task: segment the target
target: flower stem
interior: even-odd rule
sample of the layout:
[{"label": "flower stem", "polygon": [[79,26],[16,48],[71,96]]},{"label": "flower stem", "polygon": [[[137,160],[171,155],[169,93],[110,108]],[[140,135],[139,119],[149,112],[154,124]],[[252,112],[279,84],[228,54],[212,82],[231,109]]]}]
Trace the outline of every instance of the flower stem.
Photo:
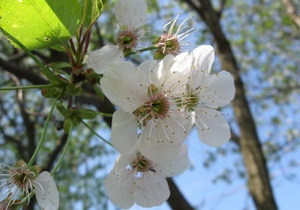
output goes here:
[{"label": "flower stem", "polygon": [[29,162],[28,161],[28,166],[32,166],[40,149],[44,142],[47,129],[49,122],[55,107],[57,102],[59,98],[56,98],[54,104],[53,104],[49,113],[47,117],[45,125],[43,129],[43,130],[39,143],[34,152],[34,153],[31,158]]},{"label": "flower stem", "polygon": [[0,87],[0,91],[13,90],[17,90],[21,89],[25,90],[26,89],[36,89],[48,87],[52,87],[55,85],[51,84],[47,84],[45,85],[41,85],[25,86],[9,87]]},{"label": "flower stem", "polygon": [[98,115],[105,117],[112,117],[113,115],[109,113],[98,113]]},{"label": "flower stem", "polygon": [[70,144],[71,140],[71,134],[73,127],[73,121],[70,126],[70,127],[67,140],[66,144],[60,157],[55,167],[51,172],[50,174],[53,175],[59,167],[61,164],[63,159]]},{"label": "flower stem", "polygon": [[146,51],[154,50],[158,48],[154,46],[150,46],[152,47],[149,47],[138,50],[133,51],[128,53],[124,55],[126,57],[130,55],[140,53]]},{"label": "flower stem", "polygon": [[94,134],[107,144],[111,146],[112,147],[114,146],[108,141],[101,136],[92,129],[88,124],[83,121],[81,122]]}]

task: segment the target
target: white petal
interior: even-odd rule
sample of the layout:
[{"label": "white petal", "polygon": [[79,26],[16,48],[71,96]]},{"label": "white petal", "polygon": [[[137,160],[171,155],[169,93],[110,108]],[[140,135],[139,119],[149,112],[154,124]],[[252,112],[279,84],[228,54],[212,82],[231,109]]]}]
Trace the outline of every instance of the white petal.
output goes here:
[{"label": "white petal", "polygon": [[145,1],[143,0],[117,0],[115,6],[115,12],[116,18],[121,27],[128,27],[134,29],[136,29],[143,25],[146,21],[147,17],[147,6]]},{"label": "white petal", "polygon": [[139,206],[145,207],[149,207],[158,206],[162,204],[169,198],[170,194],[168,184],[165,178],[161,177],[156,174],[152,172],[146,172],[148,173],[144,173],[144,177],[136,180],[137,186],[137,188],[134,195],[135,201]]},{"label": "white petal", "polygon": [[203,90],[199,99],[203,105],[204,105],[211,108],[217,108],[222,107],[230,103],[230,101],[234,98],[235,92],[235,88],[233,78],[229,72],[225,71],[221,71],[219,74],[209,75],[205,80],[203,86]]},{"label": "white petal", "polygon": [[[151,78],[152,72],[156,70],[154,69],[158,69],[159,65],[159,61],[155,60],[148,60],[143,62],[138,66],[138,70],[142,71],[144,73],[145,77],[148,81],[147,80],[147,84],[157,84],[157,82],[152,81]],[[157,78],[156,76],[155,80]],[[160,84],[159,82],[158,84]]]},{"label": "white petal", "polygon": [[197,71],[204,71],[206,74],[207,75],[210,73],[211,67],[215,57],[214,50],[212,46],[208,45],[202,45],[193,50],[191,54],[194,57],[195,61],[194,65],[195,65]]},{"label": "white petal", "polygon": [[158,65],[154,66],[156,67],[151,70],[151,82],[158,87],[160,87],[169,76],[171,72],[171,69],[174,63],[174,56],[172,55],[166,55],[163,60],[160,61]]},{"label": "white petal", "polygon": [[135,152],[129,155],[124,155],[120,154],[115,163],[114,169],[113,169],[115,174],[120,174],[123,170],[127,168],[128,164],[129,165],[136,160],[138,151],[136,150]]},{"label": "white petal", "polygon": [[128,113],[122,110],[118,110],[114,112],[112,120],[111,138],[112,144],[120,153],[128,155],[133,153],[137,148],[137,119],[135,115],[130,113]]},{"label": "white petal", "polygon": [[221,145],[227,142],[230,138],[231,137],[229,124],[228,123],[225,118],[222,114],[221,112],[211,109],[207,108],[202,108],[196,112],[195,122],[197,127],[198,127],[198,133],[201,141],[206,144],[212,146],[216,147]]},{"label": "white petal", "polygon": [[122,208],[126,209],[131,207],[134,203],[134,196],[133,198],[134,190],[134,177],[131,171],[127,170],[124,170],[123,172],[119,174],[115,174],[113,171],[109,173],[104,182],[104,186],[108,195],[109,199],[116,205],[121,208]]},{"label": "white petal", "polygon": [[138,149],[141,154],[152,161],[160,163],[169,161],[173,159],[177,156],[180,151],[181,145],[177,146],[171,146],[162,142],[155,141],[155,139],[145,140],[147,139],[140,139],[138,143]]},{"label": "white petal", "polygon": [[39,176],[33,181],[34,190],[38,204],[43,210],[57,210],[59,206],[59,194],[57,188],[53,179],[49,172],[44,172],[40,173]]},{"label": "white petal", "polygon": [[181,149],[178,155],[173,159],[168,162],[164,163],[153,163],[154,167],[155,172],[161,176],[166,177],[170,177],[178,174],[181,173],[187,169],[189,165],[189,160],[187,147],[186,145],[182,145]]},{"label": "white petal", "polygon": [[192,51],[191,55],[194,59],[194,61],[193,65],[195,69],[193,70],[191,74],[191,78],[189,84],[192,89],[195,89],[201,85],[204,78],[210,73],[211,67],[215,57],[214,50],[211,45],[203,45],[196,48],[196,49]]},{"label": "white petal", "polygon": [[175,61],[172,67],[171,71],[177,71],[183,73],[183,74],[190,73],[190,72],[192,68],[192,56],[185,52],[183,53],[181,53],[175,57],[174,61]]},{"label": "white petal", "polygon": [[175,114],[170,114],[166,117],[160,121],[160,126],[159,124],[157,128],[157,133],[161,134],[162,138],[164,138],[166,143],[172,143],[169,145],[172,145],[177,146],[182,144],[185,139],[188,135],[192,128],[192,118],[187,115],[186,115],[179,113],[173,113]]},{"label": "white petal", "polygon": [[103,91],[107,98],[113,103],[117,105],[127,112],[133,112],[139,107],[144,104],[148,97],[147,94],[148,85],[150,85],[146,83],[145,75],[140,71],[130,62],[123,61],[125,62],[118,62],[111,65],[105,73],[100,82]]},{"label": "white petal", "polygon": [[191,60],[192,62],[191,55],[190,57],[187,53],[183,53],[175,57],[171,55],[168,55],[161,61],[158,70],[157,68],[157,72],[153,72],[153,76],[151,77],[158,77],[158,79],[159,83],[157,87],[161,86],[164,93],[169,93],[167,94],[171,97],[176,97],[181,95],[176,95],[176,93],[184,87],[185,87],[190,75],[191,65]]},{"label": "white petal", "polygon": [[166,117],[163,119],[148,122],[142,129],[140,139],[144,139],[150,141],[167,144],[172,147],[175,147],[181,145],[189,133],[192,127],[192,118],[186,116],[182,114],[176,113],[178,114],[170,114]]},{"label": "white petal", "polygon": [[92,52],[92,53],[88,55],[86,62],[87,62],[88,67],[93,68],[95,72],[99,74],[103,74],[106,70],[108,66],[115,62],[121,61],[124,59],[123,52],[113,45],[106,45],[101,48]]}]

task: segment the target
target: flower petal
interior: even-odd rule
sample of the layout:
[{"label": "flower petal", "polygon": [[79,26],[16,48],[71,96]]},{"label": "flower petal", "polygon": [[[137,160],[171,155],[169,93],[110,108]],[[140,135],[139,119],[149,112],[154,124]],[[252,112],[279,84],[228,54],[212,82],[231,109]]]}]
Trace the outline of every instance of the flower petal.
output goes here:
[{"label": "flower petal", "polygon": [[113,63],[118,61],[122,61],[124,59],[123,52],[113,45],[106,45],[101,48],[92,52],[92,53],[88,55],[86,62],[87,62],[88,67],[93,68],[95,72],[99,74],[103,74],[106,70],[108,66],[109,66]]},{"label": "flower petal", "polygon": [[130,62],[123,61],[125,62],[118,62],[111,65],[104,75],[100,81],[102,89],[107,98],[113,103],[117,105],[127,112],[133,112],[139,107],[144,104],[147,99],[147,94],[148,84],[146,82],[145,76],[142,71],[137,70],[137,68]]},{"label": "flower petal", "polygon": [[181,149],[178,155],[173,159],[165,163],[153,163],[154,167],[154,170],[161,176],[165,177],[169,177],[174,176],[184,171],[188,168],[189,164],[189,160],[187,147],[186,145],[182,145]]},{"label": "flower petal", "polygon": [[171,71],[177,71],[183,73],[183,74],[190,73],[192,65],[192,56],[186,52],[182,53],[181,53],[175,57],[173,67],[172,65]]},{"label": "flower petal", "polygon": [[234,98],[235,92],[235,88],[233,78],[229,72],[225,71],[221,71],[219,74],[209,75],[205,80],[203,84],[204,87],[199,99],[203,105],[204,105],[211,108],[219,108],[224,106],[230,103],[230,101]]},{"label": "flower petal", "polygon": [[115,12],[116,18],[121,27],[124,27],[133,29],[137,29],[145,23],[147,18],[147,6],[145,1],[143,0],[117,0],[115,6]]},{"label": "flower petal", "polygon": [[136,180],[136,183],[137,187],[135,192],[134,195],[135,202],[140,206],[145,207],[149,207],[158,206],[162,204],[168,199],[170,195],[170,191],[166,179],[157,175],[156,173],[152,172],[146,172],[145,174],[144,172],[144,177]]},{"label": "flower petal", "polygon": [[210,73],[212,64],[214,60],[215,56],[213,47],[209,45],[203,45],[198,47],[192,51],[191,55],[194,59],[193,67],[193,71],[191,72],[189,84],[192,89],[195,89],[199,87],[202,83],[204,78]]},{"label": "flower petal", "polygon": [[174,63],[174,56],[172,55],[168,55],[166,56],[152,69],[151,70],[151,81],[156,87],[160,87],[169,76],[171,72],[171,69]]},{"label": "flower petal", "polygon": [[169,161],[173,159],[177,156],[180,151],[181,145],[177,146],[171,146],[162,142],[155,141],[155,137],[153,140],[151,138],[150,140],[142,139],[138,142],[138,149],[141,154],[152,161],[159,163]]},{"label": "flower petal", "polygon": [[213,109],[206,108],[202,107],[202,108],[196,111],[195,122],[195,123],[198,128],[198,133],[201,141],[207,145],[216,147],[221,145],[227,142],[230,138],[231,137],[229,124],[228,123],[222,113]]},{"label": "flower petal", "polygon": [[134,190],[134,176],[131,171],[127,170],[123,170],[121,174],[115,174],[113,170],[112,170],[106,178],[104,182],[104,186],[108,195],[109,199],[116,205],[121,208],[122,208],[126,209],[131,207],[134,203],[134,196],[133,198]]},{"label": "flower petal", "polygon": [[194,64],[196,68],[197,71],[204,71],[207,76],[210,73],[211,67],[215,57],[214,50],[212,46],[210,45],[202,45],[193,50],[191,54],[194,58]]},{"label": "flower petal", "polygon": [[170,114],[166,117],[164,119],[156,120],[151,121],[147,123],[147,125],[142,128],[141,133],[139,140],[143,140],[166,144],[172,147],[180,146],[189,133],[192,127],[192,117],[187,117],[189,116],[179,113],[173,113],[175,114]]},{"label": "flower petal", "polygon": [[[151,76],[153,71],[155,71],[155,69],[158,69],[159,65],[159,61],[155,60],[148,60],[143,62],[138,66],[138,70],[142,71],[144,73],[145,77],[148,81],[147,80],[147,84],[154,84],[154,85],[158,83],[153,81],[152,80]],[[154,78],[157,79],[157,77]]]},{"label": "flower petal", "polygon": [[128,113],[122,110],[118,110],[114,112],[112,120],[111,138],[112,144],[120,153],[128,155],[133,153],[137,148],[137,119],[134,114]]},{"label": "flower petal", "polygon": [[114,169],[113,169],[115,174],[119,174],[129,165],[136,160],[137,155],[138,151],[136,149],[136,151],[129,155],[124,155],[120,154],[115,163]]},{"label": "flower petal", "polygon": [[38,204],[43,210],[57,210],[59,206],[59,194],[57,188],[53,179],[49,172],[44,171],[33,181],[34,190]]}]

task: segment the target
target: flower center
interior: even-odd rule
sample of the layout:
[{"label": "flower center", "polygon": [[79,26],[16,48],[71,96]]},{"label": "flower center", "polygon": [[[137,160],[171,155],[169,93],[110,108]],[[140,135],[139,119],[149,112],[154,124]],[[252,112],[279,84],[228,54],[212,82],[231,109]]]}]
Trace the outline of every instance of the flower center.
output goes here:
[{"label": "flower center", "polygon": [[154,46],[158,47],[154,57],[156,59],[161,59],[165,56],[169,54],[173,55],[177,55],[180,51],[180,44],[176,35],[173,35],[163,34],[154,41]]},{"label": "flower center", "polygon": [[12,168],[10,172],[11,175],[10,176],[11,182],[14,184],[23,191],[26,192],[28,192],[32,187],[32,180],[34,180],[35,176],[34,172],[33,172],[28,169],[24,167],[19,167],[15,168]]},{"label": "flower center", "polygon": [[170,104],[168,100],[163,94],[159,93],[158,93],[157,89],[154,85],[150,85],[148,89],[149,89],[148,94],[149,92],[149,100],[146,102],[136,110],[135,109],[134,113],[138,118],[141,125],[145,125],[146,123],[152,119],[163,119],[166,117],[170,107]]},{"label": "flower center", "polygon": [[118,47],[124,51],[124,53],[130,52],[132,49],[136,47],[138,40],[138,36],[136,31],[128,30],[120,30],[117,37],[118,41]]},{"label": "flower center", "polygon": [[138,156],[135,161],[130,164],[132,165],[130,165],[133,170],[137,173],[137,176],[142,176],[144,172],[151,171],[155,172],[154,168],[153,170],[152,162],[143,156],[139,154],[138,155]]},{"label": "flower center", "polygon": [[199,104],[198,100],[199,102],[199,97],[196,95],[192,94],[188,96],[183,98],[176,98],[175,102],[176,102],[177,107],[182,108],[186,111],[190,112],[191,111],[195,111],[195,109],[198,105]]}]

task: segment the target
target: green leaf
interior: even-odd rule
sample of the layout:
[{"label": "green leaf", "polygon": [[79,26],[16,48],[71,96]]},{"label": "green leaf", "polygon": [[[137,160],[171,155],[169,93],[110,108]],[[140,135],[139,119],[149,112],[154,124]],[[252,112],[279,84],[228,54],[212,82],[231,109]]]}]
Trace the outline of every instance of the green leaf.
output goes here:
[{"label": "green leaf", "polygon": [[66,85],[66,89],[65,94],[70,95],[81,95],[82,93],[82,88],[81,84],[75,84],[69,83]]},{"label": "green leaf", "polygon": [[94,84],[96,85],[93,85],[93,88],[97,95],[100,99],[102,101],[104,101],[104,94],[101,89],[101,88],[98,84]]},{"label": "green leaf", "polygon": [[41,89],[41,93],[44,97],[49,98],[57,98],[61,96],[62,94],[62,88],[60,87],[46,87]]},{"label": "green leaf", "polygon": [[105,7],[106,3],[107,5],[108,0],[79,0],[80,3],[84,9],[83,10],[82,24],[85,26],[89,26],[95,22],[98,18],[102,12]]},{"label": "green leaf", "polygon": [[72,114],[72,112],[64,107],[62,103],[63,102],[58,102],[56,106],[57,110],[66,118],[71,118]]},{"label": "green leaf", "polygon": [[99,114],[93,110],[89,109],[81,109],[79,110],[75,110],[73,111],[75,115],[76,115],[80,118],[85,119],[93,119]]},{"label": "green leaf", "polygon": [[[82,9],[77,0],[62,0],[64,1],[51,0],[0,0],[0,28],[3,29],[12,36],[18,40],[29,50],[39,49],[51,47],[57,44],[61,44],[62,45],[69,40],[72,35],[74,35],[81,21]],[[19,46],[13,42],[12,43],[17,47]]]},{"label": "green leaf", "polygon": [[72,120],[67,118],[67,120],[66,118],[63,125],[64,131],[68,134],[69,134],[71,125],[73,124],[73,121]]}]

